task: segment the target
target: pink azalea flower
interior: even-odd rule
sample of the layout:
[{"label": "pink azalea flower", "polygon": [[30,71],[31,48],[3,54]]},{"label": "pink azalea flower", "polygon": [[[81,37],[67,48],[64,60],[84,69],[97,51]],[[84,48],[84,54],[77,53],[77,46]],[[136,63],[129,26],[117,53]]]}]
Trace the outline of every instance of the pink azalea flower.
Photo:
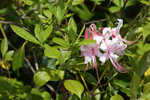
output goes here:
[{"label": "pink azalea flower", "polygon": [[124,38],[123,40],[119,33],[121,27],[122,27],[123,22],[120,18],[118,21],[119,21],[118,26],[115,28],[104,28],[103,33],[103,39],[100,46],[100,49],[104,51],[104,54],[99,57],[101,59],[99,59],[102,63],[103,65],[106,61],[106,60],[110,59],[110,60],[115,68],[120,72],[124,73],[128,71],[126,70],[117,62],[117,58],[120,57],[118,56],[123,54],[123,52],[127,46],[127,45],[122,42],[124,42]]},{"label": "pink azalea flower", "polygon": [[[86,70],[88,67],[88,63],[91,63],[96,70],[97,68],[96,56],[99,56],[100,54],[99,50],[99,46],[96,42],[95,44],[82,45],[80,48],[81,52],[81,56],[84,56],[85,62],[83,63],[87,64]],[[93,38],[93,34],[97,34],[93,32],[96,32],[96,29],[95,29],[91,31],[90,29],[90,32],[88,28],[86,28],[85,35],[85,37],[86,41],[89,37],[90,36],[91,41]]]},{"label": "pink azalea flower", "polygon": [[[128,71],[126,70],[117,62],[117,59],[121,54],[122,56],[125,49],[127,46],[127,45],[123,43],[128,41],[124,39],[123,39],[119,33],[121,28],[123,25],[123,20],[119,19],[118,20],[118,26],[116,28],[112,28],[104,27],[106,28],[101,28],[98,30],[96,30],[96,26],[95,24],[91,24],[89,28],[86,28],[85,35],[85,39],[89,39],[96,40],[96,43],[94,44],[84,45],[80,47],[81,52],[81,56],[84,56],[85,60],[85,65],[86,63],[88,67],[88,63],[92,63],[94,68],[97,68],[96,57],[97,56],[103,65],[107,60],[110,60],[115,68],[120,72],[124,73]],[[100,51],[100,50],[104,52],[102,54]]]}]

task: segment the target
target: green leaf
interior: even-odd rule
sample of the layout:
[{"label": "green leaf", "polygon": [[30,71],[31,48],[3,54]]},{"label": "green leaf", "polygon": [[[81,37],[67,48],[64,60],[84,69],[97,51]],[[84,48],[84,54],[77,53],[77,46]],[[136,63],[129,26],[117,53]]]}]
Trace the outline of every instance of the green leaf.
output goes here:
[{"label": "green leaf", "polygon": [[51,95],[47,92],[46,91],[41,94],[41,95],[43,98],[43,100],[51,100]]},{"label": "green leaf", "polygon": [[43,12],[45,16],[49,18],[50,20],[52,18],[52,14],[50,10],[44,10]]},{"label": "green leaf", "polygon": [[143,30],[143,40],[145,41],[146,38],[149,34],[150,36],[150,23],[146,23],[148,24],[144,25]]},{"label": "green leaf", "polygon": [[113,81],[114,84],[122,88],[127,88],[129,85],[129,83],[121,80],[115,79]]},{"label": "green leaf", "polygon": [[96,89],[94,92],[94,94],[97,94],[94,96],[95,100],[100,100],[101,98],[101,94],[99,89]]},{"label": "green leaf", "polygon": [[137,99],[138,91],[138,89],[140,85],[139,86],[140,82],[140,77],[135,73],[133,73],[133,75],[132,79],[130,83],[130,91],[128,91],[132,94],[131,95],[130,99],[133,100]]},{"label": "green leaf", "polygon": [[[78,8],[78,6],[72,7],[72,9],[71,10],[77,13],[79,16],[83,21],[87,21],[91,19],[93,15],[92,14],[89,10],[85,4],[81,4]],[[80,6],[81,6],[81,7],[80,8]]]},{"label": "green leaf", "polygon": [[40,42],[42,43],[46,41],[50,35],[52,31],[53,27],[52,28],[52,24],[48,26],[48,28],[44,30],[42,26],[42,25],[37,24],[35,27],[35,31],[34,29],[35,35]]},{"label": "green leaf", "polygon": [[146,82],[148,83],[144,84],[143,93],[146,94],[150,93],[150,82]]},{"label": "green leaf", "polygon": [[32,0],[20,0],[22,1],[26,4],[30,6],[31,5],[34,3]]},{"label": "green leaf", "polygon": [[89,40],[84,40],[79,43],[79,45],[86,45],[96,43],[96,41],[94,40],[87,39]]},{"label": "green leaf", "polygon": [[146,5],[149,6],[150,6],[150,2],[145,0],[139,0],[140,3],[141,1],[141,3]]},{"label": "green leaf", "polygon": [[70,47],[69,46],[69,43],[66,41],[60,38],[54,37],[52,41],[66,48]]},{"label": "green leaf", "polygon": [[112,100],[124,100],[122,96],[118,94],[113,96],[109,99]]},{"label": "green leaf", "polygon": [[73,0],[72,3],[72,5],[78,5],[84,2],[84,0]]},{"label": "green leaf", "polygon": [[27,40],[34,43],[39,44],[39,40],[38,42],[37,39],[31,34],[22,28],[18,26],[14,25],[11,25],[12,30],[19,36],[26,40]]},{"label": "green leaf", "polygon": [[138,49],[137,50],[138,55],[140,56],[142,56],[138,58],[140,58],[144,55],[144,53],[148,52],[150,49],[150,44],[146,43],[144,43],[141,41],[140,40],[137,44]]},{"label": "green leaf", "polygon": [[72,16],[69,21],[68,26],[69,37],[72,42],[76,39],[77,33],[77,26]]},{"label": "green leaf", "polygon": [[48,73],[44,71],[40,71],[34,74],[34,82],[36,85],[41,87],[42,86],[46,84],[50,79],[50,77]]},{"label": "green leaf", "polygon": [[65,63],[65,61],[69,59],[71,55],[71,51],[63,51],[62,49],[61,54],[60,60],[59,58],[61,64]]},{"label": "green leaf", "polygon": [[97,85],[97,81],[95,77],[90,73],[86,72],[88,73],[84,73],[83,75],[88,83],[89,83],[95,86]]},{"label": "green leaf", "polygon": [[60,55],[61,55],[59,50],[57,50],[57,48],[49,46],[50,45],[45,45],[45,49],[44,52],[45,56],[49,57],[50,58],[54,58],[59,59]]},{"label": "green leaf", "polygon": [[49,70],[50,81],[57,81],[65,79],[64,78],[64,71],[62,70]]},{"label": "green leaf", "polygon": [[[51,100],[51,95],[46,91],[42,92],[38,89],[36,88],[32,88],[31,93],[32,94],[39,96],[43,98],[42,100]],[[31,100],[32,100],[32,99],[31,98]]]},{"label": "green leaf", "polygon": [[10,51],[8,51],[5,56],[5,61],[9,61],[13,60],[12,56],[14,55],[14,51],[12,50]]},{"label": "green leaf", "polygon": [[148,51],[145,53],[144,54],[140,60],[138,66],[138,68],[136,70],[138,74],[138,75],[142,76],[147,69],[149,68],[150,64],[150,51]]},{"label": "green leaf", "polygon": [[113,6],[109,8],[109,11],[112,13],[118,12],[121,8],[116,6]]},{"label": "green leaf", "polygon": [[60,6],[57,6],[56,9],[55,15],[58,22],[58,24],[62,24],[61,23],[64,18],[64,13],[65,13],[63,8],[62,10]]},{"label": "green leaf", "polygon": [[81,97],[82,92],[83,94],[84,89],[83,85],[78,81],[74,80],[65,80],[64,85],[66,89],[72,93],[76,94],[80,99]]},{"label": "green leaf", "polygon": [[106,0],[89,0],[93,2],[94,2],[98,5],[99,5],[104,1]]},{"label": "green leaf", "polygon": [[14,56],[12,64],[13,70],[15,71],[22,67],[23,66],[25,53],[24,46],[26,44],[23,44],[23,45],[18,51],[16,55]]},{"label": "green leaf", "polygon": [[124,5],[124,0],[113,0],[113,3],[117,5],[119,7],[123,7]]},{"label": "green leaf", "polygon": [[4,57],[8,49],[8,43],[7,38],[4,38],[1,43],[1,52],[3,57]]}]

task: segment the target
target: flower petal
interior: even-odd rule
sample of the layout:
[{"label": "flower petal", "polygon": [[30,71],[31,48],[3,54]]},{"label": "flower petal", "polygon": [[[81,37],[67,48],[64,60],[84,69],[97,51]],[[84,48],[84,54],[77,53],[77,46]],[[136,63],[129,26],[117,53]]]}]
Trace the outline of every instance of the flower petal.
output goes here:
[{"label": "flower petal", "polygon": [[115,59],[109,55],[109,58],[113,65],[119,72],[123,73],[127,73],[129,71],[127,70],[120,65],[116,60],[117,59]]}]

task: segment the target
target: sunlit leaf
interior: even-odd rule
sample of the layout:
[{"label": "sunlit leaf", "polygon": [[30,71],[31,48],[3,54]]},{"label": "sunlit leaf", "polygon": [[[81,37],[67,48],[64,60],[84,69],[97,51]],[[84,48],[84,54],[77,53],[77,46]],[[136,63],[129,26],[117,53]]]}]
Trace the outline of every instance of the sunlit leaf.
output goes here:
[{"label": "sunlit leaf", "polygon": [[12,58],[14,54],[14,51],[12,50],[10,51],[8,51],[5,56],[5,60],[8,61],[10,61],[14,58]]},{"label": "sunlit leaf", "polygon": [[74,80],[65,80],[64,85],[66,89],[74,94],[76,94],[80,99],[81,97],[82,92],[83,94],[84,89],[83,85],[78,81]]},{"label": "sunlit leaf", "polygon": [[46,45],[45,44],[45,48],[44,52],[45,56],[49,57],[50,58],[54,58],[59,59],[60,55],[61,55],[59,50],[57,50],[57,48]]},{"label": "sunlit leaf", "polygon": [[34,29],[35,35],[40,42],[42,43],[46,41],[50,35],[52,31],[53,27],[52,28],[52,24],[47,27],[49,28],[43,29],[44,28],[40,25],[38,23],[35,27],[35,31]]},{"label": "sunlit leaf", "polygon": [[122,96],[118,94],[113,96],[109,99],[112,100],[124,100]]},{"label": "sunlit leaf", "polygon": [[50,77],[48,73],[44,71],[40,71],[34,74],[34,83],[38,86],[42,86],[46,84],[50,79]]},{"label": "sunlit leaf", "polygon": [[60,38],[55,37],[54,39],[53,37],[53,42],[54,42],[66,48],[70,47],[69,46],[69,43],[66,41]]},{"label": "sunlit leaf", "polygon": [[12,30],[19,36],[26,40],[27,40],[34,43],[39,44],[39,40],[38,42],[37,39],[31,34],[22,28],[18,26],[14,25],[11,25]]}]

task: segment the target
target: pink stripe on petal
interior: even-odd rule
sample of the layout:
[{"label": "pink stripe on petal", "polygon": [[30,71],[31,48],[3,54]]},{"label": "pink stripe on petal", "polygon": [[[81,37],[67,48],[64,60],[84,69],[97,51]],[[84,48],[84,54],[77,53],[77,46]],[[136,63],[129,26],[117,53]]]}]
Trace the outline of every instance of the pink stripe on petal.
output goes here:
[{"label": "pink stripe on petal", "polygon": [[109,55],[108,55],[110,59],[110,60],[115,68],[120,72],[123,73],[127,73],[129,71],[125,69],[118,63],[118,62]]},{"label": "pink stripe on petal", "polygon": [[93,36],[94,35],[90,34],[90,39],[93,40]]}]

